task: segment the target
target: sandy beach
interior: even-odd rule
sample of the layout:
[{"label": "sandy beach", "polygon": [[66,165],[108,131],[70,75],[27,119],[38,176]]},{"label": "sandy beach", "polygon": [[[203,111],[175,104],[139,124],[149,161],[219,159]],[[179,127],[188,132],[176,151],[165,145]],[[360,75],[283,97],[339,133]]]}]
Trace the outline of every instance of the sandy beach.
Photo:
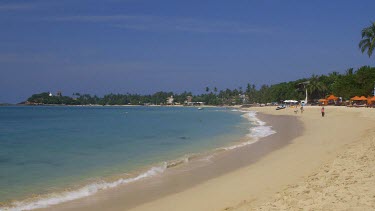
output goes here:
[{"label": "sandy beach", "polygon": [[[285,186],[276,193],[267,197],[269,199],[261,199],[251,202],[244,202],[230,209],[231,210],[375,210],[375,177],[374,173],[375,167],[375,130],[374,126],[375,114],[375,110],[363,108],[327,107],[328,115],[321,127],[315,126],[316,130],[323,131],[323,128],[329,128],[331,131],[322,132],[319,143],[329,146],[333,144],[337,146],[327,151],[318,147],[312,151],[320,155],[324,156],[318,168],[311,168],[308,174],[304,175],[301,179],[295,181]],[[312,122],[307,122],[312,120],[311,114],[301,117],[307,126],[306,135],[310,130],[313,132]],[[308,109],[317,113],[316,109]],[[304,140],[308,141],[307,136]]]},{"label": "sandy beach", "polygon": [[340,107],[326,107],[326,116],[322,119],[319,107],[306,107],[304,113],[294,114],[293,109],[289,108],[279,111],[272,107],[254,108],[263,113],[275,115],[297,115],[305,127],[302,135],[292,140],[290,144],[263,157],[258,162],[205,182],[199,185],[186,190],[137,207],[132,210],[295,210],[299,209],[316,210],[365,210],[374,209],[374,189],[375,185],[373,171],[372,159],[375,155],[374,146],[374,126],[375,110],[362,108],[360,109]]},{"label": "sandy beach", "polygon": [[276,111],[274,107],[248,108],[258,111],[261,119],[271,124],[278,133],[265,138],[255,144],[218,156],[210,167],[189,169],[179,168],[159,178],[155,178],[112,190],[102,192],[89,197],[47,208],[54,210],[135,210],[139,211],[154,210],[296,210],[300,209],[315,210],[364,210],[375,209],[375,182],[374,178],[375,138],[375,131],[374,127],[375,109],[336,107],[326,107],[326,115],[323,119],[320,114],[320,107],[306,107],[304,113],[294,113],[292,108]]}]

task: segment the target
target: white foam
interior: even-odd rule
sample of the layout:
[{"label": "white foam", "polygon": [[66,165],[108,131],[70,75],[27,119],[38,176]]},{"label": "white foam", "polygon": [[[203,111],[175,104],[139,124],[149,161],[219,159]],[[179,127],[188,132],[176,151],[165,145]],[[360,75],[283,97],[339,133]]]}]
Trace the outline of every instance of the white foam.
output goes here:
[{"label": "white foam", "polygon": [[224,147],[223,149],[228,150],[236,149],[237,148],[252,144],[258,141],[259,141],[259,139],[276,133],[277,132],[272,129],[272,126],[267,126],[266,123],[257,118],[256,113],[258,112],[254,111],[240,111],[246,113],[241,117],[247,118],[254,126],[249,128],[249,132],[250,131],[247,135],[248,138],[249,136],[249,140],[236,145],[233,145],[228,147]]},{"label": "white foam", "polygon": [[201,160],[199,161],[212,162],[212,157],[213,159],[214,155],[209,155],[204,157],[198,160]]},{"label": "white foam", "polygon": [[120,179],[113,182],[102,182],[90,184],[83,187],[77,190],[51,194],[48,197],[31,201],[21,201],[12,203],[12,207],[0,207],[0,211],[14,211],[29,210],[41,208],[44,208],[61,203],[77,199],[89,196],[96,193],[101,190],[103,190],[115,187],[119,185],[130,183],[141,179],[157,175],[165,171],[167,167],[167,163],[163,163],[161,166],[153,167],[147,171],[133,178],[124,179]]}]

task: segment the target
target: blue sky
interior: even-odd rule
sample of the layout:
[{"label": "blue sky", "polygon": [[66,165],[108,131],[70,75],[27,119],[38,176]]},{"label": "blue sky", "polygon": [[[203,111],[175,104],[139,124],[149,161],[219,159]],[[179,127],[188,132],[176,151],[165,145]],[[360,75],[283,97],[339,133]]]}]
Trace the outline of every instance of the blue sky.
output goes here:
[{"label": "blue sky", "polygon": [[369,58],[358,49],[361,29],[369,25],[371,21],[375,21],[374,11],[375,1],[330,1],[316,0],[312,1],[290,0],[215,0],[209,1],[199,0],[108,0],[104,1],[82,0],[46,0],[6,1],[0,0],[0,102],[21,102],[32,94],[47,91],[55,92],[61,90],[64,95],[70,95],[74,92],[102,95],[108,93],[136,93],[147,94],[162,90],[180,92],[185,90],[199,93],[204,92],[204,87],[232,88],[245,87],[247,83],[259,85],[276,83],[337,71],[342,72],[351,67],[356,68],[365,65],[375,65],[375,58]]}]

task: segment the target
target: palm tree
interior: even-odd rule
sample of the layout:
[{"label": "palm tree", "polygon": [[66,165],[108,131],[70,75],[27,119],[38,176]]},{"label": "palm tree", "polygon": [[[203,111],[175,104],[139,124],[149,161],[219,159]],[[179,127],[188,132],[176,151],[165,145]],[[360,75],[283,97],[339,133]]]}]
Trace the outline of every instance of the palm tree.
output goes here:
[{"label": "palm tree", "polygon": [[322,83],[317,75],[312,75],[312,76],[309,81],[309,84],[307,86],[307,90],[310,94],[314,94],[314,93],[318,95],[318,97],[324,96],[327,89],[327,88],[324,83]]},{"label": "palm tree", "polygon": [[303,100],[303,101],[305,105],[308,101],[308,89],[310,92],[309,88],[310,89],[309,85],[310,81],[305,81],[303,82],[298,84],[297,86],[297,88],[298,86],[297,91],[301,91],[305,92],[305,100]]},{"label": "palm tree", "polygon": [[243,89],[241,85],[239,88],[240,95],[241,94],[243,94],[243,90],[241,89]]},{"label": "palm tree", "polygon": [[359,44],[359,48],[360,48],[362,53],[364,53],[366,50],[369,57],[371,56],[373,51],[375,47],[375,22],[372,22],[372,25],[363,29],[362,32],[362,39]]},{"label": "palm tree", "polygon": [[353,68],[349,68],[346,72],[346,75],[353,75],[353,71],[354,69]]},{"label": "palm tree", "polygon": [[214,87],[214,92],[216,96],[218,90],[217,87]]}]

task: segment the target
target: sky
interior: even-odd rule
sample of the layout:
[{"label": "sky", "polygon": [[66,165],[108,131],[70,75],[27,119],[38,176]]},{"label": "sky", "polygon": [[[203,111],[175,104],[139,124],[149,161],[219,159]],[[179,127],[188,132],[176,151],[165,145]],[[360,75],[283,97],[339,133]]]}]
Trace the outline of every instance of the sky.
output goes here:
[{"label": "sky", "polygon": [[102,95],[110,93],[128,93],[151,94],[158,91],[191,91],[196,94],[203,93],[206,86],[219,89],[245,87],[248,82],[259,86],[263,84],[272,84],[309,77],[313,74],[325,74],[335,71],[343,73],[349,68],[357,68],[364,65],[375,66],[375,59],[361,53],[358,47],[361,36],[361,30],[375,20],[375,1],[371,0],[354,1],[342,0],[333,1],[321,0],[206,0],[108,0],[104,1],[84,0],[8,0],[0,0],[0,102],[18,103],[25,100],[34,93],[62,91],[63,95],[71,96],[75,92]]}]

